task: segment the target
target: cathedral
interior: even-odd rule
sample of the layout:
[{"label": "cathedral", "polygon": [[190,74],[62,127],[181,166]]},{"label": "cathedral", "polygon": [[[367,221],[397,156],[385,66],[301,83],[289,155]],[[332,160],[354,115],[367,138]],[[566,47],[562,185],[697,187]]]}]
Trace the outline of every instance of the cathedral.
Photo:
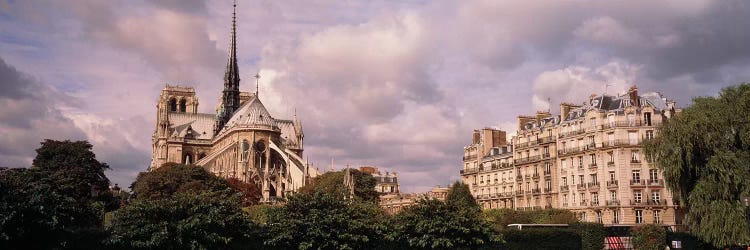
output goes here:
[{"label": "cathedral", "polygon": [[226,178],[234,178],[257,185],[262,192],[262,201],[266,202],[281,198],[303,186],[319,173],[303,159],[303,143],[304,135],[301,123],[296,117],[296,112],[292,119],[278,119],[273,117],[262,103],[257,90],[253,93],[241,92],[239,87],[240,79],[236,53],[236,10],[232,19],[231,44],[224,79],[223,89],[215,114],[198,113],[198,99],[193,87],[167,85],[161,92],[157,105],[156,127],[152,139],[152,160],[148,171],[159,168],[163,164],[169,162],[200,165],[218,176]]}]

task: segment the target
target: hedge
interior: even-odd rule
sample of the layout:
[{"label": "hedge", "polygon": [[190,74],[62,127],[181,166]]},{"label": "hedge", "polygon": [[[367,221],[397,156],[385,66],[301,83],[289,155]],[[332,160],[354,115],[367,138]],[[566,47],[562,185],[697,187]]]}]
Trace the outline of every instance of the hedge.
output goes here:
[{"label": "hedge", "polygon": [[580,222],[571,225],[571,228],[577,232],[580,236],[581,240],[581,249],[586,250],[600,250],[604,248],[605,233],[603,224],[598,223]]},{"label": "hedge", "polygon": [[530,229],[516,230],[508,230],[503,233],[503,237],[506,242],[503,246],[503,249],[521,249],[525,250],[530,249],[538,249],[542,250],[547,249],[559,249],[563,250],[570,249],[582,249],[581,244],[581,237],[574,230],[561,228],[528,228]]}]

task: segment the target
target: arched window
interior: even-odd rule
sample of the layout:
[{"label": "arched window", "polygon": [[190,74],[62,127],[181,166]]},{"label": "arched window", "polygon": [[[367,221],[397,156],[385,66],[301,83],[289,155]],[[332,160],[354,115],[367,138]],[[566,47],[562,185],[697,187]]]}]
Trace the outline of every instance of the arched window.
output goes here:
[{"label": "arched window", "polygon": [[191,154],[187,153],[184,157],[183,164],[192,164],[192,158]]},{"label": "arched window", "polygon": [[179,108],[180,112],[186,112],[186,101],[185,99],[181,99],[179,104]]},{"label": "arched window", "polygon": [[169,101],[169,111],[173,112],[177,112],[177,103],[176,99],[172,98]]}]

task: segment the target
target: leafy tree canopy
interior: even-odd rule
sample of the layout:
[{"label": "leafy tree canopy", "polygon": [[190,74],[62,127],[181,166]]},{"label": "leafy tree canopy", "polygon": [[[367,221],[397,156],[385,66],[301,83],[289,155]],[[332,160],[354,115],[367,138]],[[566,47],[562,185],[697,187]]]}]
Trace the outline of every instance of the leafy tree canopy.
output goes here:
[{"label": "leafy tree canopy", "polygon": [[269,237],[266,242],[266,246],[282,249],[381,249],[385,241],[383,237],[387,229],[384,214],[374,203],[368,202],[347,201],[337,196],[322,192],[314,192],[310,194],[303,193],[290,196],[288,202],[270,215],[269,222]]},{"label": "leafy tree canopy", "polygon": [[750,169],[747,164],[750,160],[750,83],[722,89],[718,97],[701,97],[693,99],[693,104],[664,124],[655,140],[645,143],[644,150],[649,160],[656,163],[663,171],[666,183],[675,192],[688,208],[684,222],[688,225],[695,234],[718,247],[750,242],[745,216],[745,210],[740,199],[750,195]]},{"label": "leafy tree canopy", "polygon": [[[108,189],[109,181],[103,173],[109,166],[96,160],[90,144],[82,140],[78,142],[45,140],[37,151],[38,153],[31,168],[25,169],[11,169],[0,172],[0,249],[96,248],[103,235],[101,222],[105,211],[117,207],[118,203]],[[38,238],[44,236],[44,241]]]},{"label": "leafy tree canopy", "polygon": [[[348,189],[344,185],[345,170],[334,172],[328,172],[314,178],[311,184],[302,187],[300,191],[304,193],[308,193],[321,192],[333,195],[337,197],[342,197],[349,193]],[[354,178],[354,195],[362,200],[367,201],[374,202],[378,201],[379,194],[375,189],[376,181],[371,174],[354,169],[349,169]]]},{"label": "leafy tree canopy", "polygon": [[425,199],[418,202],[414,205],[407,207],[394,217],[391,224],[396,228],[392,233],[392,238],[407,249],[477,249],[481,248],[492,249],[502,242],[501,238],[493,232],[491,225],[484,220],[479,213],[466,212],[474,209],[462,209],[454,205],[448,205],[442,201],[431,199]]},{"label": "leafy tree canopy", "polygon": [[445,202],[447,205],[452,206],[463,209],[481,210],[481,207],[480,207],[471,193],[469,188],[466,184],[456,181],[451,187],[448,192]]},{"label": "leafy tree canopy", "polygon": [[667,236],[665,228],[663,226],[652,224],[647,224],[649,225],[644,225],[635,229],[633,233],[633,244],[634,248],[638,249],[647,250],[660,250],[665,249],[666,245],[666,238]]},{"label": "leafy tree canopy", "polygon": [[114,212],[111,223],[108,227],[111,235],[107,243],[113,247],[125,249],[260,249],[259,227],[252,223],[242,210],[237,196],[226,197],[208,192],[201,193],[179,193],[168,199],[149,200],[145,199],[136,201],[121,209]]},{"label": "leafy tree canopy", "polygon": [[242,206],[245,207],[258,204],[262,196],[261,191],[257,184],[244,182],[236,178],[228,178],[227,181],[228,185],[236,192],[240,193]]},{"label": "leafy tree canopy", "polygon": [[[202,167],[193,165],[189,165],[170,163],[166,163],[160,167],[149,172],[140,173],[131,187],[133,191],[134,199],[141,200],[146,199],[153,200],[167,198],[180,193],[197,193],[209,191],[218,194],[226,195],[230,194],[231,187],[227,181],[207,171]],[[225,193],[217,193],[220,191],[228,191]]]}]

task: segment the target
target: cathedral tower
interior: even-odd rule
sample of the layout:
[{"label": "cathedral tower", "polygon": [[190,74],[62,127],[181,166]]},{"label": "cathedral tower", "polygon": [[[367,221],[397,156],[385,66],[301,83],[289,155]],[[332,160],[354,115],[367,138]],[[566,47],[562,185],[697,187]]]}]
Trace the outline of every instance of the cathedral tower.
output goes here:
[{"label": "cathedral tower", "polygon": [[239,86],[240,80],[236,52],[236,2],[234,6],[232,21],[231,44],[229,54],[229,58],[226,67],[224,79],[224,89],[222,92],[221,105],[217,111],[216,122],[214,130],[214,134],[218,134],[233,114],[240,106],[240,93]]}]

